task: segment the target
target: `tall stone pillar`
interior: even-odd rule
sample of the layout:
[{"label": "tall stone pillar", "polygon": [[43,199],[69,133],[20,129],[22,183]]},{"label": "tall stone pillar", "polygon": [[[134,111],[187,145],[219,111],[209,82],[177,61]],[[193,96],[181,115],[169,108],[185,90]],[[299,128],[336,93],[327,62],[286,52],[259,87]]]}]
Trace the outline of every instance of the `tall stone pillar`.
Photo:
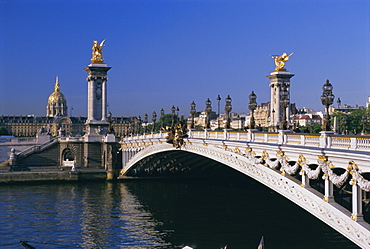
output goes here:
[{"label": "tall stone pillar", "polygon": [[286,62],[293,53],[288,55],[284,52],[282,56],[272,56],[275,60],[276,67],[274,71],[270,73],[271,74],[267,76],[270,80],[271,95],[270,108],[270,118],[269,131],[275,131],[279,130],[279,126],[282,120],[283,112],[286,112],[286,116],[289,124],[290,104],[284,111],[281,105],[281,95],[282,89],[286,87],[286,89],[288,92],[288,98],[290,101],[290,84],[291,86],[290,79],[295,75],[292,74],[284,68]]},{"label": "tall stone pillar", "polygon": [[106,119],[107,117],[107,79],[108,81],[107,72],[112,68],[107,66],[104,62],[102,56],[102,52],[104,41],[99,46],[97,42],[98,41],[94,41],[92,63],[84,69],[88,74],[87,78],[88,86],[88,115],[86,123],[86,139],[92,140],[97,139],[101,140],[101,135],[105,135],[109,124]]},{"label": "tall stone pillar", "polygon": [[96,41],[93,41],[91,65],[90,63],[84,70],[88,73],[87,79],[88,85],[88,101],[87,120],[85,125],[86,131],[84,137],[84,167],[104,167],[103,158],[103,154],[104,148],[102,148],[102,143],[107,132],[109,123],[106,119],[107,117],[107,79],[108,81],[107,73],[111,68],[106,65],[102,56],[102,51],[105,45],[104,46],[104,39],[100,44]]}]

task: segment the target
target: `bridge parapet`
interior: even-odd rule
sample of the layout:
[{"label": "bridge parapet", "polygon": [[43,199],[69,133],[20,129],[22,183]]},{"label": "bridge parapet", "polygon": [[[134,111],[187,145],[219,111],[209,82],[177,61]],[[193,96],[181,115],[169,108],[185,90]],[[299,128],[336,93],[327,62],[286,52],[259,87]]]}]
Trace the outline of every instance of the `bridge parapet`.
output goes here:
[{"label": "bridge parapet", "polygon": [[211,139],[240,141],[251,142],[255,142],[275,144],[301,146],[323,148],[342,149],[353,150],[370,151],[370,136],[357,136],[339,135],[328,132],[323,132],[320,134],[314,134],[292,133],[286,131],[274,132],[263,132],[251,130],[247,132],[241,131],[189,131],[189,138]]}]

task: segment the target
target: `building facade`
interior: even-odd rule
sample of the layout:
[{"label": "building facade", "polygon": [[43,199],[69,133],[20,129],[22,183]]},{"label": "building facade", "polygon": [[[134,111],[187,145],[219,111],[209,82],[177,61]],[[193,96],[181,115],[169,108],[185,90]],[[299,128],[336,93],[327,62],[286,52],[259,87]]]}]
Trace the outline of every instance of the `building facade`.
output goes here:
[{"label": "building facade", "polygon": [[[0,116],[0,126],[6,129],[9,135],[12,135],[18,137],[34,137],[38,134],[43,133],[47,133],[53,136],[83,136],[86,132],[86,127],[87,117],[69,117],[67,111],[68,107],[67,104],[67,100],[61,91],[58,76],[54,85],[54,90],[48,98],[46,109],[46,116],[23,115],[17,116]],[[117,117],[112,117],[112,125],[115,131],[115,135],[119,137],[129,134],[129,132],[133,130],[131,123],[135,118]]]}]

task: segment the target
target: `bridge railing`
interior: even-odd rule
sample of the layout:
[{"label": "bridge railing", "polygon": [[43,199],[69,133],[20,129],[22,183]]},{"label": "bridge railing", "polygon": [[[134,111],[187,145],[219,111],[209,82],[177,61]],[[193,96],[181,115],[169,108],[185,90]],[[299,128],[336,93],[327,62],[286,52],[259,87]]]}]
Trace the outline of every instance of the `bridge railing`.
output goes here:
[{"label": "bridge railing", "polygon": [[167,136],[167,132],[164,132],[162,131],[158,133],[153,133],[139,134],[135,135],[133,134],[129,136],[122,138],[123,141],[130,141],[144,139],[158,139],[165,138]]},{"label": "bridge railing", "polygon": [[370,150],[370,136],[357,136],[339,135],[329,131],[329,132],[324,131],[318,134],[292,133],[290,131],[268,132],[261,132],[256,130],[240,131],[231,131],[227,130],[221,131],[211,131],[206,130],[202,131],[189,131],[189,138],[212,139],[231,140],[238,141],[255,142],[287,145],[304,146],[324,148],[334,148],[352,150]]},{"label": "bridge railing", "polygon": [[[190,130],[188,133],[189,138],[220,140],[240,141],[249,142],[265,143],[274,144],[302,146],[324,148],[331,148],[351,150],[370,150],[370,136],[351,135],[353,136],[345,135],[339,135],[329,131],[324,131],[318,134],[292,133],[290,131],[268,132],[262,132],[257,130],[239,131],[225,130],[221,131],[201,130]],[[157,133],[151,133],[139,135],[133,135],[122,139],[123,141],[127,141],[141,139],[162,139],[167,136],[167,132],[161,132]]]}]

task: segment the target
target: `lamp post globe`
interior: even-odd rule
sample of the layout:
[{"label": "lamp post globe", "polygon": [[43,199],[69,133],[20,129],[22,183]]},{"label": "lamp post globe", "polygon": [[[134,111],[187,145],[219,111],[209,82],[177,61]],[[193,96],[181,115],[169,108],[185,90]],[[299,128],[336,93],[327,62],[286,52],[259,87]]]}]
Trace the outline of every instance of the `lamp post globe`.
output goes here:
[{"label": "lamp post globe", "polygon": [[190,112],[191,118],[191,123],[190,128],[193,129],[195,128],[194,121],[196,111],[195,107],[196,109],[196,105],[194,101],[191,103],[191,108]]},{"label": "lamp post globe", "polygon": [[164,128],[164,109],[162,108],[160,112],[161,113],[160,117],[161,123],[161,128]]},{"label": "lamp post globe", "polygon": [[206,105],[206,115],[205,128],[208,129],[210,128],[210,114],[212,110],[210,98],[209,100],[209,97],[205,103]]},{"label": "lamp post globe", "polygon": [[232,100],[230,96],[228,95],[226,99],[225,100],[226,104],[225,105],[226,119],[226,123],[225,127],[226,129],[230,129],[230,113],[232,109],[232,105],[231,104]]},{"label": "lamp post globe", "polygon": [[280,125],[280,129],[282,130],[286,130],[288,128],[287,125],[287,110],[286,110],[289,105],[290,100],[289,99],[289,94],[288,87],[287,85],[283,83],[280,93],[280,104],[282,108],[282,120]]},{"label": "lamp post globe", "polygon": [[362,125],[362,130],[361,135],[365,135],[366,132],[365,125],[367,121],[367,116],[362,116],[362,117],[361,121],[363,126]]},{"label": "lamp post globe", "polygon": [[157,115],[155,111],[153,111],[152,116],[152,123],[153,121],[152,132],[154,133],[156,129],[155,128]]},{"label": "lamp post globe", "polygon": [[326,82],[323,86],[322,89],[323,91],[321,97],[321,101],[322,103],[325,107],[326,114],[323,121],[322,126],[322,130],[325,131],[330,131],[331,129],[330,122],[329,107],[332,103],[333,105],[334,96],[332,92],[333,88],[332,84],[328,81],[330,80],[326,80]]},{"label": "lamp post globe", "polygon": [[171,127],[173,128],[174,127],[175,117],[175,113],[176,109],[173,105],[171,109],[172,118],[172,122]]},{"label": "lamp post globe", "polygon": [[248,107],[251,112],[250,121],[250,129],[255,129],[255,123],[254,114],[254,110],[255,110],[257,106],[257,102],[256,101],[257,97],[254,92],[253,90],[252,92],[249,96],[249,102]]},{"label": "lamp post globe", "polygon": [[218,101],[218,112],[217,119],[218,131],[220,128],[220,104],[221,98],[219,94],[216,100]]}]

